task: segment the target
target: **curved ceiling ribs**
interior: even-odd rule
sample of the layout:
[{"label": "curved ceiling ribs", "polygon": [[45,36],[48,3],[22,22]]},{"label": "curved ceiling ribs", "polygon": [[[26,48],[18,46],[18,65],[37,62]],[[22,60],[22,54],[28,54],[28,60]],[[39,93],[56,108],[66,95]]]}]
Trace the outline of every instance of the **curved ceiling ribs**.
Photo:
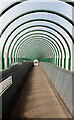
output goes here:
[{"label": "curved ceiling ribs", "polygon": [[[29,39],[27,38],[27,39],[23,38],[22,40],[19,41],[16,47],[15,47],[15,50],[14,47],[16,45],[16,41],[12,49],[12,51],[11,51],[11,59],[12,59],[13,48],[14,49],[14,54],[15,54],[16,50],[18,46],[22,46],[20,44],[22,44],[22,42],[26,42],[27,39]],[[40,36],[32,36],[28,38],[32,38],[33,39],[34,37],[37,37],[40,38]],[[42,38],[45,38],[43,36],[41,36]],[[32,35],[34,35],[33,33]],[[24,41],[24,39],[26,40]],[[14,55],[15,58],[15,55]],[[28,37],[28,36],[27,37]],[[36,38],[35,38],[36,39]],[[41,39],[42,40],[42,39]],[[46,42],[47,42],[47,41]],[[50,47],[50,46],[49,46]],[[57,53],[56,54],[57,54]],[[56,56],[57,56],[57,55]]]},{"label": "curved ceiling ribs", "polygon": [[[54,44],[52,44],[52,40],[50,40],[49,38],[43,36],[40,36],[41,38],[40,39],[46,39],[46,43],[48,43],[48,45],[50,46],[49,43],[52,44],[52,46],[53,48],[52,49],[55,50],[56,52],[55,52],[57,57],[57,52],[58,52],[58,56],[60,54],[59,51],[56,45],[55,45],[55,43]],[[39,37],[35,35],[36,33],[31,35],[35,35],[35,36],[32,36],[30,35],[31,37],[27,36],[27,37],[30,37],[28,38],[24,41],[24,38],[22,42],[25,42],[25,41],[29,42],[30,38],[32,39],[34,39],[34,37]],[[15,58],[15,53],[18,46],[18,44],[17,47],[15,48],[14,57]],[[58,61],[58,65],[59,65],[59,61]],[[56,49],[58,50],[56,51]],[[36,39],[36,38],[35,38]],[[51,42],[50,41],[51,41]],[[22,43],[21,44],[22,44]],[[55,47],[56,47],[56,48]],[[18,48],[19,49],[19,48]]]},{"label": "curved ceiling ribs", "polygon": [[[42,47],[41,49],[45,47],[44,45],[46,45],[49,51],[49,54],[47,55],[52,55],[52,53],[56,53],[57,56],[57,52],[56,49],[52,47],[54,45],[51,45],[51,42],[49,47],[49,43],[44,41],[46,40],[41,38],[39,39],[42,40],[42,43],[40,43]],[[35,48],[34,45],[35,44],[36,44],[37,47],[39,45],[34,42],[36,41],[33,42],[35,43],[32,42],[33,43],[28,42],[30,41],[26,41],[26,42],[25,44],[24,40],[17,49],[16,53],[17,51],[16,56],[16,60],[17,62],[17,58],[19,61],[18,57],[19,59],[19,54],[22,54],[19,52],[23,50],[20,50],[24,48],[22,47],[26,47],[26,44],[27,42],[27,44],[30,43],[29,45],[30,47],[30,44],[32,45],[31,46]],[[31,40],[35,40],[33,38],[30,38],[32,39],[28,39]],[[27,51],[26,49],[25,52]],[[38,59],[39,61],[39,56]],[[35,39],[36,39],[36,38],[35,37]],[[29,48],[28,47],[28,49],[29,49]],[[14,54],[15,54],[15,53],[14,52]],[[40,55],[40,57],[41,57],[41,56]],[[31,58],[31,60],[32,60],[32,59]],[[50,60],[50,59],[49,58],[49,60]],[[56,62],[57,62],[57,61],[56,60]]]},{"label": "curved ceiling ribs", "polygon": [[[9,10],[15,6],[25,1],[17,1],[19,2],[14,2],[14,3],[10,5],[1,12],[0,16],[1,16]],[[73,6],[74,6],[74,2],[69,2],[71,1],[67,2],[69,4]],[[64,0],[59,0],[62,1]],[[24,0],[26,1],[28,0]],[[64,2],[66,2],[65,0]]]},{"label": "curved ceiling ribs", "polygon": [[[23,31],[30,28],[35,27],[43,27],[51,29],[53,28],[47,26],[41,25],[33,25],[35,26],[31,26],[24,29],[18,33],[16,33],[18,34],[14,36],[13,40],[11,40],[11,42],[8,48],[7,56],[9,56],[9,53],[11,45],[15,38]],[[60,40],[57,36],[50,32],[47,32],[51,34],[58,39],[62,46],[64,51],[64,58],[66,58],[66,51],[64,47],[64,46]],[[18,38],[13,47],[14,47],[18,40],[23,36],[20,36],[20,38]],[[55,31],[60,34],[62,33],[60,33],[54,29],[53,30]],[[26,36],[26,33],[25,34]],[[61,36],[62,36],[62,35],[61,34]]]},{"label": "curved ceiling ribs", "polygon": [[27,15],[40,12],[50,13],[58,16],[63,18],[73,25],[74,25],[74,22],[70,19],[64,15],[55,11],[51,10],[45,10],[47,9],[43,10],[45,9],[41,9],[39,10],[35,10],[27,12],[24,13],[16,17],[9,22],[3,29],[1,33],[1,37],[2,35],[9,26],[14,22],[20,18]]},{"label": "curved ceiling ribs", "polygon": [[[60,50],[61,54],[61,59],[62,57],[62,52],[60,47],[57,41],[52,37],[46,34],[42,33],[34,33],[38,35],[40,35],[38,34],[43,35],[47,36],[47,37],[52,39],[52,42],[56,41],[54,42],[57,43],[58,46]],[[46,32],[51,34],[53,34],[49,32],[45,30],[34,30],[30,31],[26,33],[25,34],[26,35],[28,33],[37,31]],[[30,35],[30,34],[23,38],[25,41],[25,37],[26,38],[33,35],[35,35],[33,33]],[[20,39],[23,35],[24,36],[24,33],[21,37],[20,35]],[[53,36],[54,36],[55,35],[53,35]],[[57,37],[56,36],[56,38],[57,38]],[[59,39],[59,38],[58,37],[58,39]],[[49,40],[50,42],[50,39]]]},{"label": "curved ceiling ribs", "polygon": [[[46,45],[48,50],[50,51],[48,51],[49,55],[49,58],[47,59],[50,59],[50,55],[52,55],[54,51],[56,58],[53,58],[53,62],[52,63],[64,68],[66,68],[67,55],[65,46],[64,45],[62,41],[64,41],[66,46],[68,50],[69,57],[68,64],[68,70],[72,69],[71,68],[71,48],[68,42],[67,38],[65,38],[63,34],[61,32],[54,28],[50,26],[44,25],[45,24],[41,25],[39,24],[37,25],[32,25],[28,27],[26,27],[20,31],[14,36],[9,45],[7,51],[7,67],[9,67],[10,62],[14,62],[19,61],[19,57],[18,55],[20,50],[23,51],[23,49],[27,50],[25,51],[29,50],[24,48],[27,48],[25,46],[29,44],[30,44],[31,47],[35,49],[35,46],[38,45],[39,43],[37,45],[36,41],[37,38],[40,43],[42,47],[43,46]],[[7,37],[4,43],[2,51],[2,69],[6,68],[5,67],[5,59],[4,57],[5,47],[9,39],[14,32],[16,32],[16,30],[24,25],[28,24],[29,23],[35,23],[36,21],[39,22],[41,21],[45,23],[45,22],[48,23],[52,23],[52,24],[57,26],[65,32],[69,37],[73,44],[74,44],[74,39],[68,30],[63,26],[57,22],[51,20],[45,19],[32,19],[34,20],[29,20],[20,24],[11,31]],[[22,18],[24,16],[32,14],[34,15],[34,13],[45,13],[52,14],[58,16],[60,17],[58,18],[63,18],[65,20],[70,24],[74,26],[74,22],[71,19],[64,15],[58,12],[52,10],[42,9],[37,9],[39,10],[34,10],[23,13],[13,19],[5,26],[1,32],[1,37],[4,33],[8,28],[8,27],[20,18]],[[23,2],[18,1],[20,2],[18,2],[14,3],[7,8],[2,11],[0,15],[0,16],[4,15],[7,11],[19,4]],[[61,39],[56,35],[58,34],[62,39]],[[71,3],[69,4],[73,6],[73,3]],[[39,55],[40,58],[37,59],[43,59],[40,56]],[[62,65],[62,63],[64,60],[64,65]],[[48,28],[47,29],[49,30],[42,30],[44,29]],[[29,30],[30,31],[26,32],[25,31],[27,30],[28,30]],[[53,33],[49,31],[52,30],[53,32]],[[26,33],[19,35],[24,32]],[[10,57],[11,55],[11,61],[10,59],[9,55]],[[20,35],[20,36],[17,40],[17,38]],[[29,59],[33,59],[35,58],[31,58]],[[28,29],[34,29],[32,30],[31,30]],[[52,60],[48,61],[51,62],[51,61]],[[32,42],[31,44],[29,43]],[[54,33],[55,31],[55,35]],[[14,46],[13,44],[14,42]],[[11,48],[11,52],[10,50]],[[22,38],[23,37],[25,38]],[[21,56],[22,58],[22,55]],[[17,58],[18,57],[18,60]]]}]

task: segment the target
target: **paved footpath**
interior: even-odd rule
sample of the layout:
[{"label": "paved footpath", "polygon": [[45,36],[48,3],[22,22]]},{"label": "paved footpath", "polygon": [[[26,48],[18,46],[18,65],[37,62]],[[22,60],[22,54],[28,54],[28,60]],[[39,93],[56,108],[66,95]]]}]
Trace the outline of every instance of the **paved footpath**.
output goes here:
[{"label": "paved footpath", "polygon": [[55,94],[50,84],[49,82],[48,84],[48,79],[43,71],[39,66],[34,66],[32,70],[27,80],[27,81],[24,86],[19,97],[12,113],[12,118],[70,118],[71,116],[69,112],[67,110],[63,103],[60,103]]}]

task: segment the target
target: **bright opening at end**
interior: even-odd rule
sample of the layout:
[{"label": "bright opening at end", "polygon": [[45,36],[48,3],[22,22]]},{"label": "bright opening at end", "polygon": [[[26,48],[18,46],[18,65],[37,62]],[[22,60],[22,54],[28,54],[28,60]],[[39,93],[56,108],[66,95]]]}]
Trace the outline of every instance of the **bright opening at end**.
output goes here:
[{"label": "bright opening at end", "polygon": [[34,65],[38,65],[38,60],[36,59],[33,61]]}]

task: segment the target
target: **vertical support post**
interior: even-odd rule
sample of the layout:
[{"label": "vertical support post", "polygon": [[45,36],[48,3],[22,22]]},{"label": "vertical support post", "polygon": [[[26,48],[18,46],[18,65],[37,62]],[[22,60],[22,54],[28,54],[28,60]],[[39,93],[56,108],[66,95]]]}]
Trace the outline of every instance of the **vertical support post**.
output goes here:
[{"label": "vertical support post", "polygon": [[64,58],[64,68],[66,68],[66,58]]},{"label": "vertical support post", "polygon": [[57,64],[57,57],[56,59],[56,66]]},{"label": "vertical support post", "polygon": [[62,67],[62,58],[60,58],[60,67]]},{"label": "vertical support post", "polygon": [[59,65],[59,57],[58,59],[58,67]]},{"label": "vertical support post", "polygon": [[9,67],[9,57],[7,57],[7,67]]},{"label": "vertical support post", "polygon": [[55,64],[56,66],[56,58],[54,58]]},{"label": "vertical support post", "polygon": [[5,62],[3,55],[2,58],[2,71],[5,67],[5,65],[4,60]]},{"label": "vertical support post", "polygon": [[15,61],[15,56],[14,58],[14,63]]},{"label": "vertical support post", "polygon": [[72,69],[70,68],[71,66],[71,58],[69,58],[68,61],[68,70]]}]

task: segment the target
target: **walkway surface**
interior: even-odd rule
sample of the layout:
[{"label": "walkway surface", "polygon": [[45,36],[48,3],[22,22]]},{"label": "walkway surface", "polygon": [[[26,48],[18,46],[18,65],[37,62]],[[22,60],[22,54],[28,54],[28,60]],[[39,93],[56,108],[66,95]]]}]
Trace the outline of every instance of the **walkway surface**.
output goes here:
[{"label": "walkway surface", "polygon": [[45,74],[42,69],[38,66],[34,66],[28,78],[26,83],[25,84],[21,93],[15,106],[11,116],[13,117],[11,118],[69,118],[71,117],[69,113],[63,103],[60,103],[55,94]]}]

